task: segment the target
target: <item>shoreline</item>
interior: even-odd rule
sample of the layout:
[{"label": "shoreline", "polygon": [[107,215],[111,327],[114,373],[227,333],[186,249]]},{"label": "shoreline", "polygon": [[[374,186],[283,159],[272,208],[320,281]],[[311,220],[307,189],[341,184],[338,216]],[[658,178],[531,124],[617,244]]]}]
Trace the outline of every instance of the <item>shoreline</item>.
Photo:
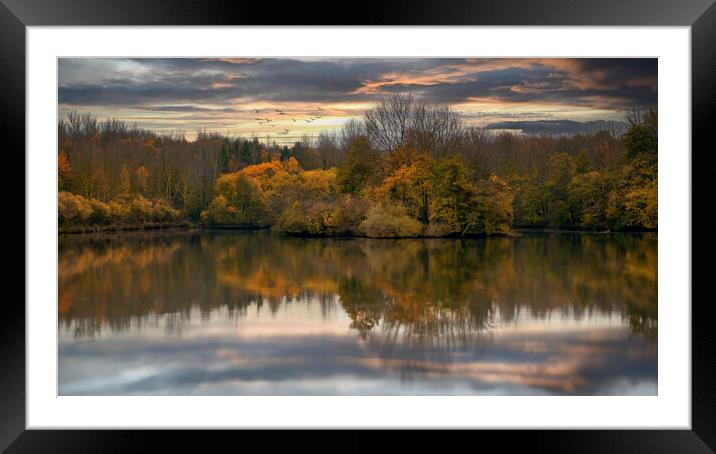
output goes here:
[{"label": "shoreline", "polygon": [[149,232],[175,230],[210,230],[256,232],[262,231],[284,236],[298,238],[341,238],[346,239],[355,238],[378,239],[482,239],[492,237],[519,237],[525,234],[595,234],[600,235],[615,234],[658,233],[658,229],[626,230],[584,230],[573,228],[567,229],[536,227],[516,227],[508,232],[488,235],[484,233],[463,235],[457,234],[437,236],[423,235],[402,237],[398,236],[376,237],[352,233],[330,233],[324,234],[296,233],[276,231],[266,226],[244,225],[211,225],[194,223],[187,220],[178,223],[166,224],[155,223],[138,225],[104,226],[72,226],[58,229],[58,235],[107,234],[129,232]]}]

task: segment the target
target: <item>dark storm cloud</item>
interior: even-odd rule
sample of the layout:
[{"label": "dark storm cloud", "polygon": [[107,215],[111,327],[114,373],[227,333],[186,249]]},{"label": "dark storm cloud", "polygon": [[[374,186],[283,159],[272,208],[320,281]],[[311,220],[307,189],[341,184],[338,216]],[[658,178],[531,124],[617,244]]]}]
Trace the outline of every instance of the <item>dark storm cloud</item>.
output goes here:
[{"label": "dark storm cloud", "polygon": [[240,104],[246,102],[358,103],[375,101],[386,94],[410,91],[432,102],[456,104],[472,100],[486,100],[507,105],[518,103],[546,103],[614,110],[621,110],[632,106],[654,104],[657,98],[657,59],[320,59],[191,59],[175,58],[171,59],[61,59],[59,63],[59,103],[64,106],[124,107],[146,109],[159,105],[156,111],[197,112],[207,109],[196,104]]},{"label": "dark storm cloud", "polygon": [[60,62],[59,70],[60,76],[59,99],[61,104],[131,106],[155,102],[186,102],[223,103],[235,98],[272,101],[319,101],[323,102],[350,101],[373,98],[352,94],[362,86],[364,81],[388,72],[410,69],[416,71],[459,60],[387,60],[363,59],[310,61],[279,59],[250,60],[238,63],[216,60],[176,59],[132,59],[123,61],[135,63],[138,67],[118,72],[124,77],[117,77],[117,73],[108,73],[106,79],[98,78],[90,83],[63,80],[64,73],[71,71],[78,73],[88,62],[82,59],[65,59]]},{"label": "dark storm cloud", "polygon": [[[392,92],[409,91],[419,91],[424,97],[433,102],[456,103],[462,102],[470,98],[487,98],[505,103],[553,103],[607,109],[623,109],[631,106],[652,104],[656,102],[656,72],[634,68],[625,64],[609,66],[590,63],[577,74],[562,70],[555,72],[554,68],[544,65],[539,65],[534,68],[512,68],[500,69],[478,74],[475,79],[427,87],[423,89],[408,85],[397,85],[392,87]],[[597,67],[606,74],[602,76],[593,67]],[[632,86],[622,85],[632,82]]]}]

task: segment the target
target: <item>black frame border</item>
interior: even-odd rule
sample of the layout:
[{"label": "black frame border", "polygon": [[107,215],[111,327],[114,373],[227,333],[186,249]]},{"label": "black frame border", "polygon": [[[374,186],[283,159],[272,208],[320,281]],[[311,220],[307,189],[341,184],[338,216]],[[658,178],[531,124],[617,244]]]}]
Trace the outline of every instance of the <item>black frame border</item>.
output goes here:
[{"label": "black frame border", "polygon": [[[487,0],[422,0],[418,3],[407,0],[370,1],[354,8],[325,0],[315,0],[308,9],[303,2],[278,6],[263,2],[168,0],[0,0],[0,126],[7,160],[11,151],[25,150],[25,86],[26,26],[130,26],[169,25],[173,26],[252,25],[386,25],[494,26],[507,25],[532,26],[691,26],[692,118],[692,150],[702,150],[691,154],[692,178],[692,245],[695,228],[704,226],[695,222],[693,206],[704,206],[704,192],[694,190],[695,170],[705,171],[706,152],[714,149],[710,136],[716,105],[716,9],[713,0]],[[480,431],[480,446],[491,440],[514,447],[516,442],[531,450],[598,452],[612,451],[639,452],[716,452],[716,364],[714,360],[716,339],[708,317],[709,299],[692,301],[692,430],[521,430],[508,440],[500,431]],[[25,309],[18,298],[6,298],[0,328],[0,451],[14,452],[35,451],[89,452],[106,451],[142,451],[164,447],[168,438],[186,448],[202,434],[174,431],[77,430],[67,431],[26,430],[25,359]],[[337,433],[342,451],[356,451],[366,445],[364,435]],[[694,276],[704,277],[709,270],[695,266],[695,258],[710,255],[712,246],[706,245],[692,255],[692,298]],[[232,440],[232,432],[223,431],[202,437],[202,448]],[[272,437],[271,443],[300,445],[305,436],[294,431],[289,437]],[[426,441],[423,433],[414,432],[399,442],[402,449],[413,443],[420,445]],[[12,211],[18,216],[22,211],[24,243],[27,247],[25,199],[22,207]],[[24,160],[13,167],[27,169]],[[27,262],[23,259],[23,277]],[[329,12],[324,17],[318,11]]]}]

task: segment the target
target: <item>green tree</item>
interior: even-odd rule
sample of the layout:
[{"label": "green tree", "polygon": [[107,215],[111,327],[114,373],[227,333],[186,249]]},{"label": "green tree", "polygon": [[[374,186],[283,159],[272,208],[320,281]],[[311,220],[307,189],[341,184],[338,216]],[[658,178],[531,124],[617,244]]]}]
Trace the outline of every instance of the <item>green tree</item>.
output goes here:
[{"label": "green tree", "polygon": [[574,224],[574,218],[567,200],[570,181],[575,172],[575,167],[573,159],[566,152],[560,152],[551,156],[548,162],[547,171],[547,179],[545,183],[545,188],[548,194],[546,218],[547,224],[552,227],[560,227],[569,226]]},{"label": "green tree", "polygon": [[488,179],[477,182],[473,199],[473,210],[471,210],[467,225],[464,233],[504,234],[509,232],[514,218],[513,204],[514,192],[507,182],[493,174]]},{"label": "green tree", "polygon": [[569,189],[569,203],[571,211],[575,213],[579,222],[580,227],[590,229],[604,229],[608,227],[607,220],[607,209],[609,201],[609,196],[612,186],[610,178],[597,171],[593,171],[586,173],[578,174],[572,179]]},{"label": "green tree", "polygon": [[433,173],[431,209],[430,221],[446,225],[452,233],[461,233],[467,225],[473,194],[473,190],[467,178],[467,173],[462,157],[454,156],[440,161],[434,166]]},{"label": "green tree", "polygon": [[628,157],[633,158],[642,155],[655,159],[657,154],[658,142],[658,126],[657,113],[655,109],[650,109],[645,112],[633,112],[629,118],[631,124],[629,129],[623,138],[627,151]]},{"label": "green tree", "polygon": [[586,173],[590,170],[591,164],[591,160],[588,152],[586,149],[582,149],[575,157],[575,167],[576,173],[581,174]]},{"label": "green tree", "polygon": [[360,194],[367,185],[375,182],[381,163],[380,155],[373,149],[365,136],[357,136],[348,146],[346,159],[338,169],[337,176],[338,189],[343,193]]}]

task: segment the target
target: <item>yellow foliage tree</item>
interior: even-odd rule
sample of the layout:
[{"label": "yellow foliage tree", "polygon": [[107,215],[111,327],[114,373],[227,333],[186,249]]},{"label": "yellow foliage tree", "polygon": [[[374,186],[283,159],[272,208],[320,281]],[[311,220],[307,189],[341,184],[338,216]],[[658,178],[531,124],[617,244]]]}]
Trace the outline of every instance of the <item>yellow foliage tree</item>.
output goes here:
[{"label": "yellow foliage tree", "polygon": [[131,179],[130,174],[128,168],[126,164],[124,164],[121,169],[120,176],[120,195],[124,196],[128,196],[132,191]]},{"label": "yellow foliage tree", "polygon": [[[397,150],[387,167],[392,169],[379,188],[377,188],[376,195],[381,198],[389,196],[404,205],[410,215],[426,224],[429,219],[429,210],[430,194],[432,187],[432,171],[434,163],[428,154],[414,151]],[[396,167],[398,163],[402,164]]]},{"label": "yellow foliage tree", "polygon": [[146,193],[147,189],[149,173],[145,166],[141,166],[136,169],[135,174],[137,185],[139,192],[143,194]]},{"label": "yellow foliage tree", "polygon": [[300,165],[298,161],[295,157],[291,156],[287,161],[286,159],[284,166],[287,172],[290,173],[294,174],[298,173],[302,171],[302,167]]}]

